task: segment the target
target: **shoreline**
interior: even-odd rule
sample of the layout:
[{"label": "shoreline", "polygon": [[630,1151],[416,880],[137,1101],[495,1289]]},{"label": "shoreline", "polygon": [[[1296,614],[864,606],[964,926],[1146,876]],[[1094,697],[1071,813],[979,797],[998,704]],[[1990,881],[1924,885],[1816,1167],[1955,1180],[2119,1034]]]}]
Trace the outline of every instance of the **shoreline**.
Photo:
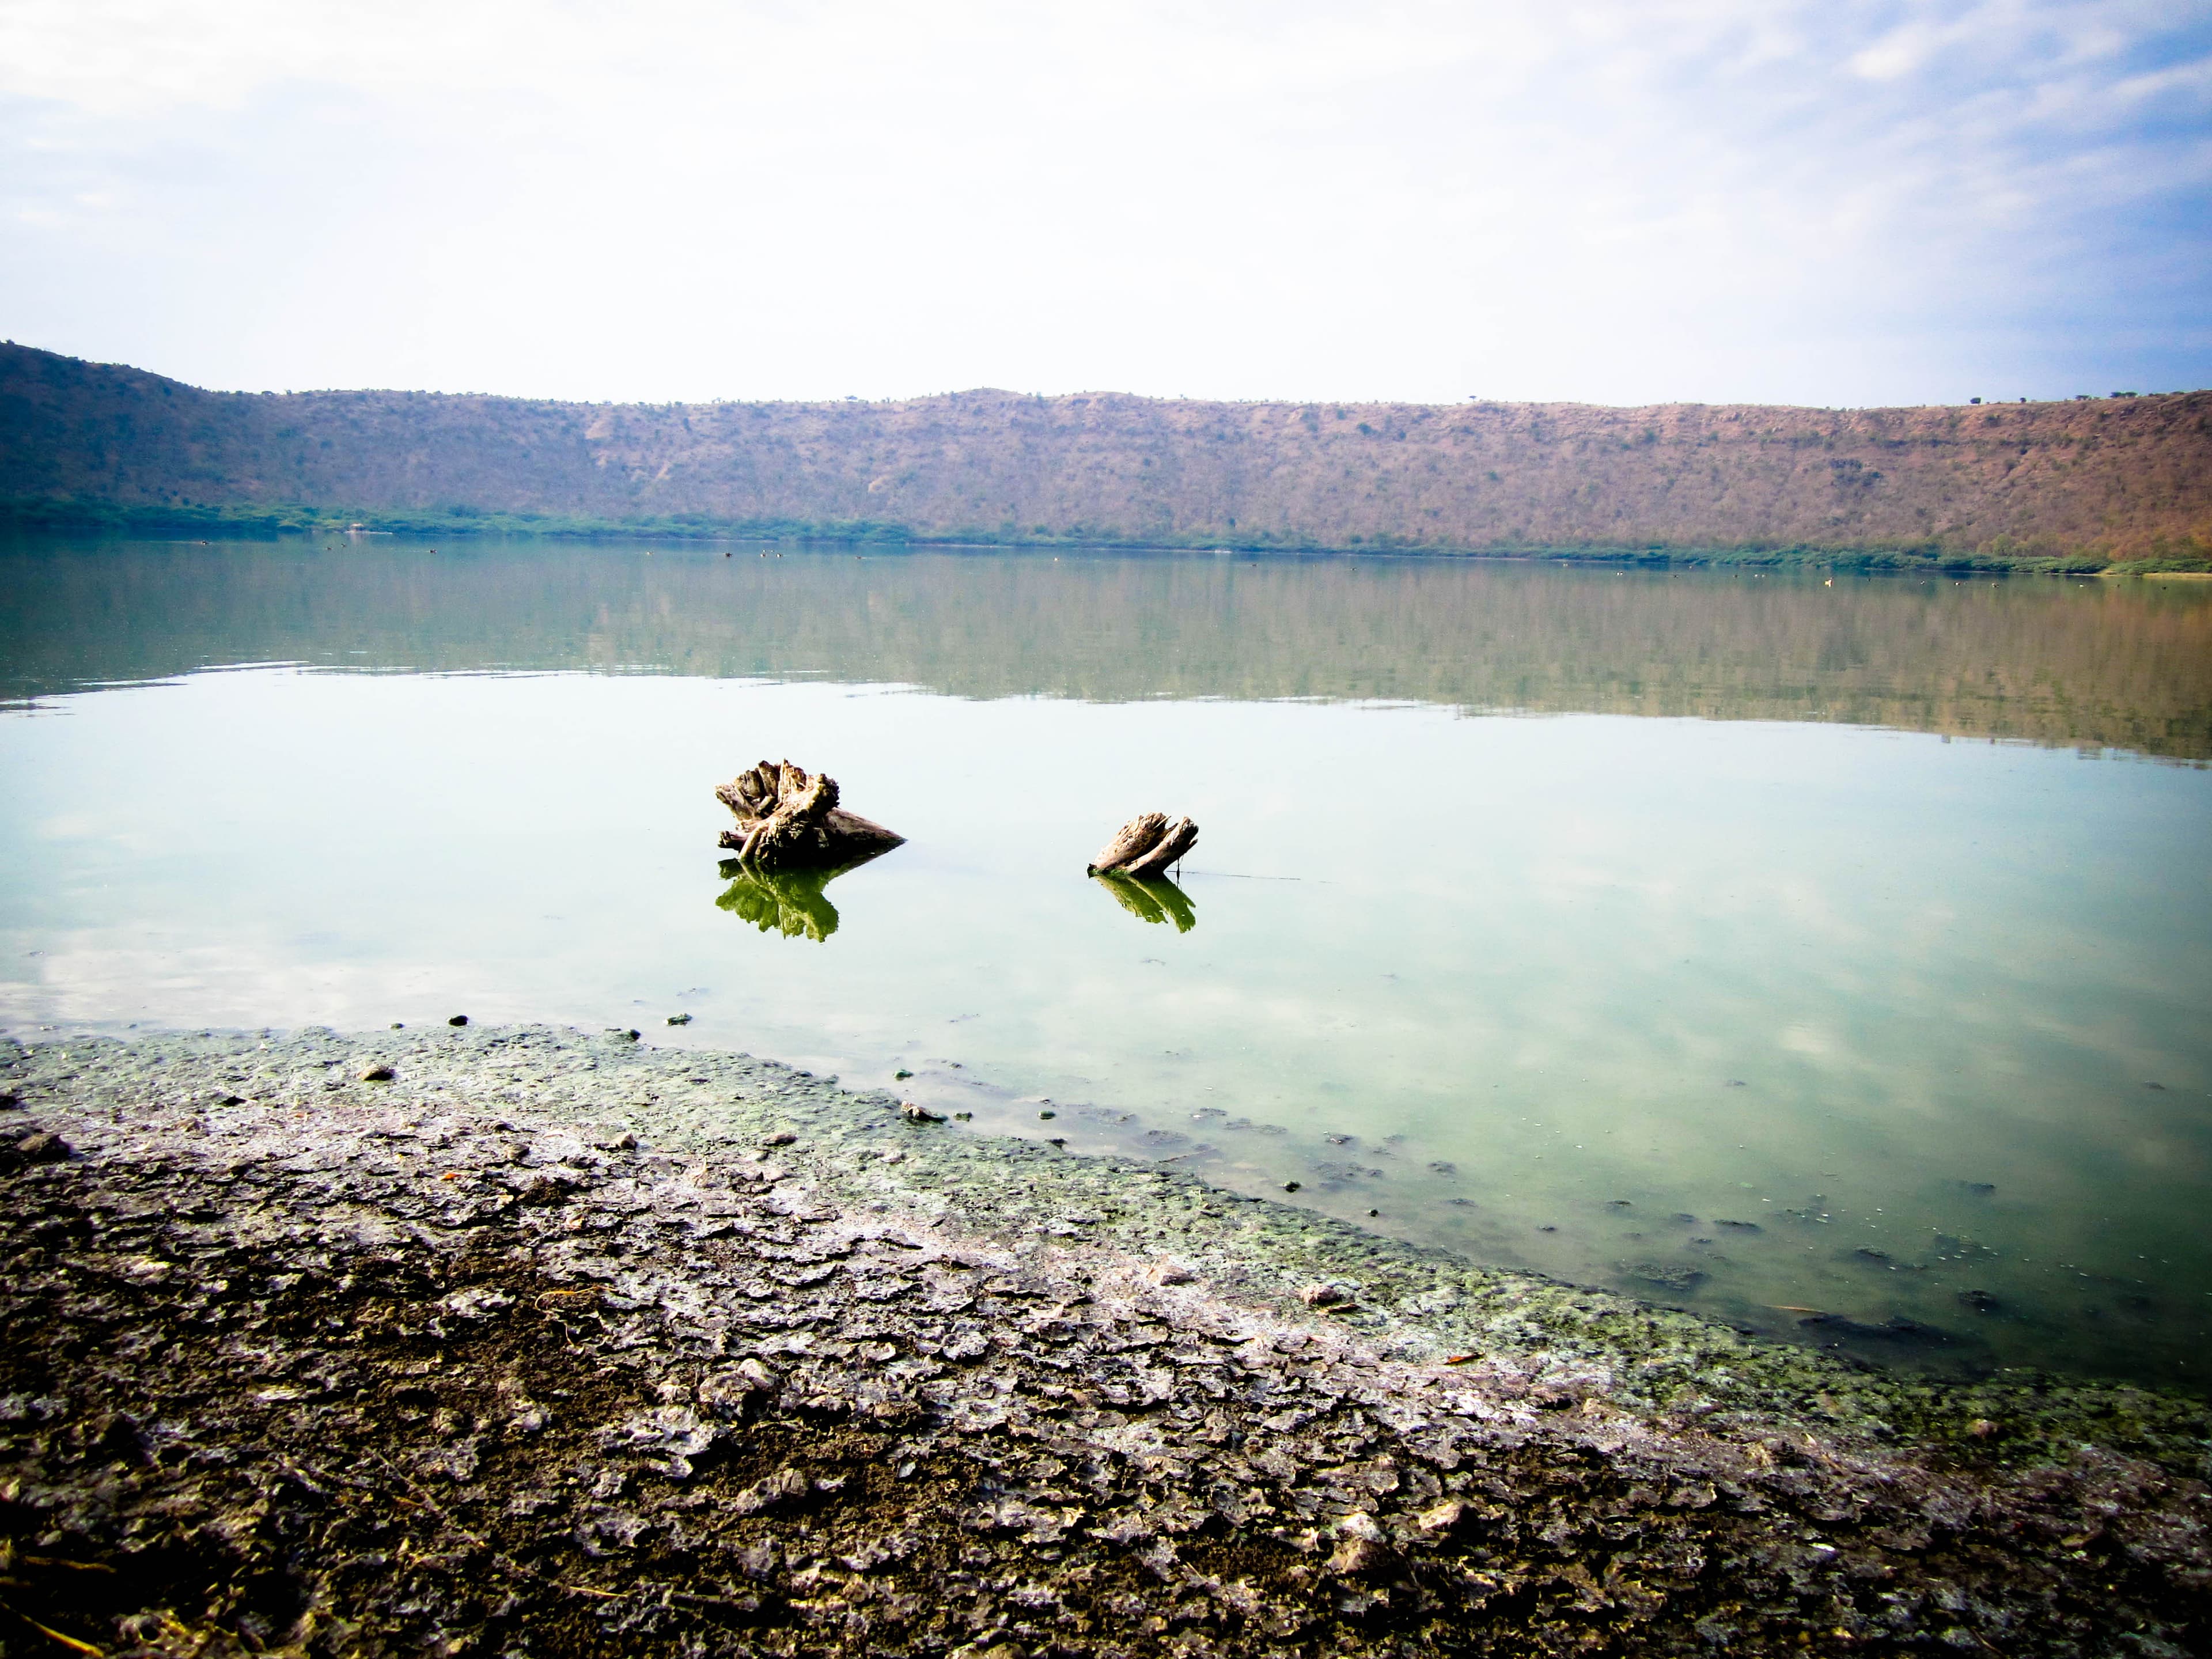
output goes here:
[{"label": "shoreline", "polygon": [[580,1653],[664,1647],[735,1652],[1170,1652],[1932,1651],[2185,1652],[2212,1629],[2212,1408],[2178,1395],[2037,1376],[1960,1384],[1878,1372],[1609,1293],[1474,1266],[1149,1164],[969,1134],[769,1060],[534,1026],[0,1042],[0,1607],[103,1652],[465,1650]]},{"label": "shoreline", "polygon": [[1074,533],[995,532],[986,529],[931,532],[869,520],[611,518],[368,512],[306,506],[178,509],[0,500],[0,537],[76,533],[135,538],[164,532],[206,532],[227,538],[315,543],[331,535],[472,543],[508,541],[660,543],[827,548],[864,547],[877,554],[1031,550],[1140,556],[1231,555],[1286,561],[1397,558],[1507,563],[1563,563],[1595,568],[1958,577],[2018,575],[2121,578],[2171,575],[2212,577],[2212,567],[2199,552],[2114,551],[2087,545],[2030,550],[1924,541],[1665,541],[1461,544],[1384,537],[1368,541],[1256,540],[1227,533],[1119,538]]}]

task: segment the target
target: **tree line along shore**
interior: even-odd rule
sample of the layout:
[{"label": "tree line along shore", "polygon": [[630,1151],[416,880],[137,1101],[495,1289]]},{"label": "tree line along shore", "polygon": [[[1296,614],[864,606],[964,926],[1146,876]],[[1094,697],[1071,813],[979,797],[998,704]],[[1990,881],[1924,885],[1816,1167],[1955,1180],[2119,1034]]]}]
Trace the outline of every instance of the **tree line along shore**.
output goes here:
[{"label": "tree line along shore", "polygon": [[363,527],[405,532],[842,538],[893,543],[1069,544],[1286,551],[1417,552],[1706,563],[2076,572],[2212,569],[2212,392],[1869,410],[1683,404],[1632,409],[1560,404],[1219,403],[1102,393],[1043,397],[986,390],[885,402],[602,404],[398,392],[211,392],[127,367],[94,364],[12,343],[0,347],[0,525],[277,532]]}]

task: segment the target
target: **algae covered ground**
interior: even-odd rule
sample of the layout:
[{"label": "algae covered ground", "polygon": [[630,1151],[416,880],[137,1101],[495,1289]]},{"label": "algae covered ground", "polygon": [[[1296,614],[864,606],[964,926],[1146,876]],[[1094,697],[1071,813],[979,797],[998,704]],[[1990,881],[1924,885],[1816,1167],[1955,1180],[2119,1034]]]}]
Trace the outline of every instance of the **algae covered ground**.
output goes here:
[{"label": "algae covered ground", "polygon": [[2207,1410],[2201,1401],[2007,1372],[1965,1386],[1887,1375],[1597,1291],[1478,1268],[1157,1167],[984,1137],[767,1061],[547,1028],[86,1039],[33,1032],[0,1048],[0,1647],[8,1652],[1152,1654],[1899,1652],[2186,1655],[2212,1637]]}]

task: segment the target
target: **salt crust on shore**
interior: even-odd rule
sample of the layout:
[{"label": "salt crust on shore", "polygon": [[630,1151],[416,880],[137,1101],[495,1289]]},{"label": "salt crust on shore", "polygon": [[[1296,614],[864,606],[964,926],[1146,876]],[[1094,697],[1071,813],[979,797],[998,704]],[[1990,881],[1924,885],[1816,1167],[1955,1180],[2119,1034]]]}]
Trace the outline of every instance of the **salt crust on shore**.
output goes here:
[{"label": "salt crust on shore", "polygon": [[[0,1650],[612,1653],[1478,1653],[1915,1651],[2182,1655],[2208,1647],[2207,1413],[2196,1401],[2027,1378],[1957,1389],[1869,1373],[1601,1292],[1481,1269],[1152,1167],[970,1135],[770,1062],[538,1028],[0,1042]],[[1324,1285],[1350,1302],[1320,1312],[1300,1295]]]}]

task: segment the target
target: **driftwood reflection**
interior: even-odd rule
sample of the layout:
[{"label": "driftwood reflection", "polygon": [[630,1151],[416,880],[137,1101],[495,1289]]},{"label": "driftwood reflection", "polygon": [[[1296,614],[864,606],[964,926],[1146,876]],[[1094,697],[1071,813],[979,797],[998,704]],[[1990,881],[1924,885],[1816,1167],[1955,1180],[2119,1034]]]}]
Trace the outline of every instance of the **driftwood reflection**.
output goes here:
[{"label": "driftwood reflection", "polygon": [[1125,911],[1148,923],[1172,922],[1179,933],[1190,932],[1196,924],[1193,901],[1175,882],[1164,877],[1137,878],[1100,871],[1091,878],[1109,891]]},{"label": "driftwood reflection", "polygon": [[715,901],[717,906],[756,926],[760,931],[825,941],[840,927],[840,913],[823,891],[828,884],[855,866],[848,865],[832,870],[767,872],[733,859],[719,861],[718,871],[731,884]]}]

